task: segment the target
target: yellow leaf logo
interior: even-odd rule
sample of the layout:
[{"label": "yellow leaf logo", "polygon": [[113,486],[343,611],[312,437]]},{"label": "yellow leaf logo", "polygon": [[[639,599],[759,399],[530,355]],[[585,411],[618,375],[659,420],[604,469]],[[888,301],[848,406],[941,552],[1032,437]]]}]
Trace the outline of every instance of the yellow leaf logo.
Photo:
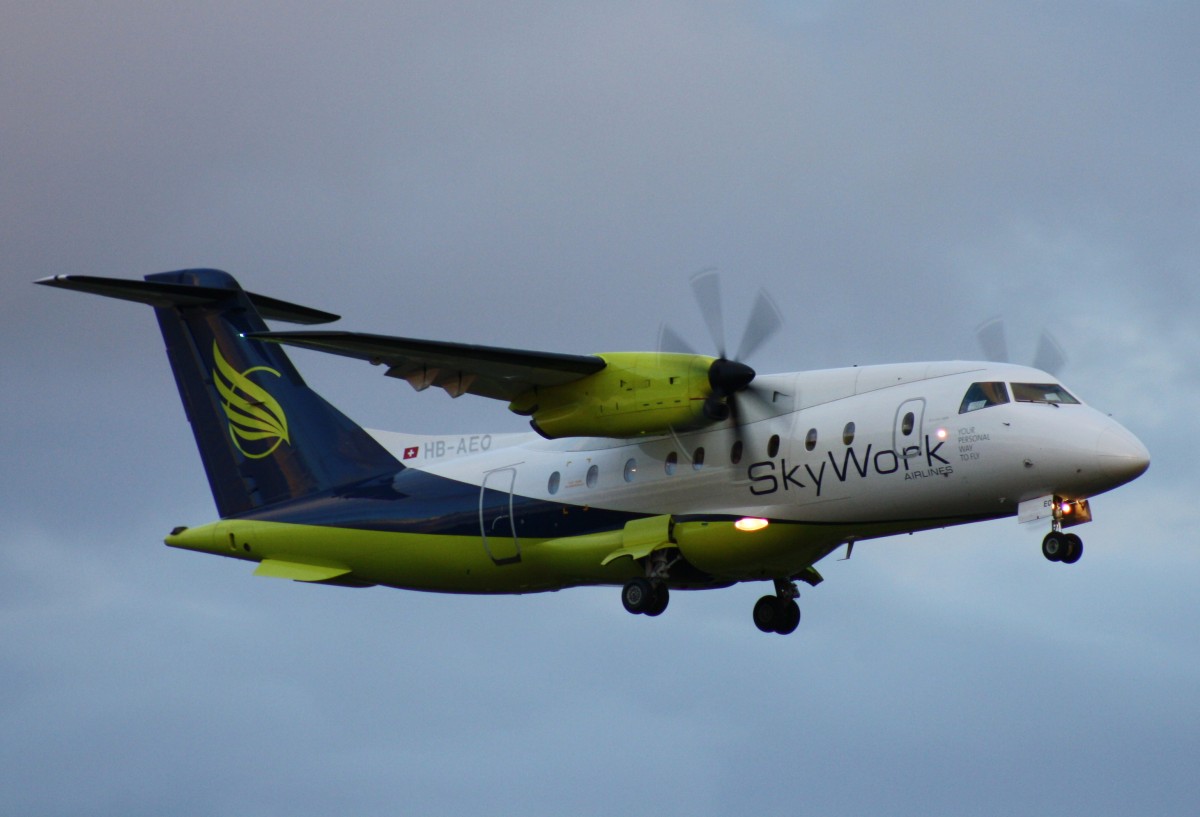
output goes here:
[{"label": "yellow leaf logo", "polygon": [[224,359],[214,339],[213,358],[216,367],[213,371],[214,382],[223,402],[222,407],[228,419],[231,438],[235,445],[246,457],[256,459],[268,457],[284,442],[290,443],[286,416],[280,404],[263,388],[249,378],[252,373],[264,371],[280,378],[279,371],[263,366],[253,367],[239,373]]}]

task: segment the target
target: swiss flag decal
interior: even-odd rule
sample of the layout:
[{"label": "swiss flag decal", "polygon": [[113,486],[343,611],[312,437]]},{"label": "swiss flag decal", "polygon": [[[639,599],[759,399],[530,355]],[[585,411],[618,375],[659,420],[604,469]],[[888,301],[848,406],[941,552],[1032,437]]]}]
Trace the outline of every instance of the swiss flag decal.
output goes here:
[{"label": "swiss flag decal", "polygon": [[404,460],[412,459],[417,457],[419,452],[419,447],[414,446],[405,448],[403,455]]}]

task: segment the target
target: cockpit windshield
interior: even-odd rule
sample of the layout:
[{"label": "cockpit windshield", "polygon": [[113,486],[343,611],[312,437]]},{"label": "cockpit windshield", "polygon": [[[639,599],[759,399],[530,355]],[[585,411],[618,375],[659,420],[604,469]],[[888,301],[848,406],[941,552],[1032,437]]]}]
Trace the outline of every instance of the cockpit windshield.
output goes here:
[{"label": "cockpit windshield", "polygon": [[1004,382],[978,382],[971,385],[966,393],[960,406],[960,414],[1010,402],[1008,393]]},{"label": "cockpit windshield", "polygon": [[1080,402],[1075,398],[1060,385],[1052,383],[1045,384],[1023,383],[1012,383],[1012,388],[1015,401],[1020,402],[1058,404],[1077,404]]}]

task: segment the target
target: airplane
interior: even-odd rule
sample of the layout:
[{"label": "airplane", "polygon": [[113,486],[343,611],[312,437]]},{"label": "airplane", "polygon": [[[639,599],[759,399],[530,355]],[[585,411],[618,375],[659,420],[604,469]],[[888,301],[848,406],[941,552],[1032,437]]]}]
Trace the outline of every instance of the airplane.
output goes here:
[{"label": "airplane", "polygon": [[[737,357],[691,354],[670,330],[663,332],[662,351],[584,355],[538,352],[330,330],[271,331],[265,320],[317,325],[340,319],[337,315],[244,291],[230,274],[209,268],[150,274],[143,281],[62,274],[35,283],[152,305],[216,504],[218,521],[171,530],[166,545],[258,563],[255,575],[350,587],[379,586],[446,593],[520,594],[591,585],[617,586],[627,612],[653,617],[665,612],[671,591],[709,589],[760,580],[774,585],[753,607],[753,623],[764,633],[791,634],[800,622],[798,582],[820,584],[816,564],[845,546],[848,559],[859,541],[1007,517],[1050,524],[1041,549],[1048,561],[1072,565],[1083,553],[1082,539],[1066,529],[1092,520],[1090,498],[1134,480],[1149,467],[1149,451],[1129,430],[1077,398],[1046,371],[1008,363],[955,361],[890,364],[760,375]],[[436,436],[364,430],[307,386],[283,350],[286,345],[366,360],[420,391],[436,385],[453,397],[470,394],[508,402],[509,410],[530,418],[531,432]],[[775,328],[779,313],[760,294],[743,347],[753,347]],[[692,281],[697,294],[712,298],[716,279],[705,272]]]}]

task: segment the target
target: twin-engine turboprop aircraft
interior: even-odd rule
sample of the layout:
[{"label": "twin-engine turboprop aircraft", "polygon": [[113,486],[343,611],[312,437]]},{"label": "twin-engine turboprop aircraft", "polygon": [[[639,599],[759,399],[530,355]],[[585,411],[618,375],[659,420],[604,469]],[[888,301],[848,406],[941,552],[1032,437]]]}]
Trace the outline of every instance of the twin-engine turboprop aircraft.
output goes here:
[{"label": "twin-engine turboprop aircraft", "polygon": [[[1127,429],[1077,399],[1045,371],[1010,364],[949,361],[759,375],[742,362],[675,351],[572,356],[342,332],[271,332],[263,318],[315,325],[338,316],[246,292],[224,271],[198,269],[150,275],[143,281],[60,275],[37,283],[153,305],[221,518],[204,526],[172,530],[167,545],[257,562],[256,574],[314,583],[466,593],[526,593],[583,585],[619,585],[626,610],[655,617],[666,609],[670,589],[711,589],[745,581],[772,581],[775,589],[754,605],[753,622],[764,632],[791,633],[799,623],[797,580],[814,586],[822,580],[814,565],[840,547],[867,539],[1003,517],[1049,522],[1041,550],[1048,560],[1073,564],[1082,554],[1082,541],[1064,529],[1091,519],[1090,498],[1134,479],[1148,468],[1149,452]],[[454,396],[469,393],[507,401],[538,433],[436,437],[363,430],[305,385],[280,343],[368,360],[420,390],[435,385]],[[759,344],[778,320],[768,301],[759,299],[744,348]],[[693,282],[698,294],[712,293],[716,278],[702,275]]]}]

